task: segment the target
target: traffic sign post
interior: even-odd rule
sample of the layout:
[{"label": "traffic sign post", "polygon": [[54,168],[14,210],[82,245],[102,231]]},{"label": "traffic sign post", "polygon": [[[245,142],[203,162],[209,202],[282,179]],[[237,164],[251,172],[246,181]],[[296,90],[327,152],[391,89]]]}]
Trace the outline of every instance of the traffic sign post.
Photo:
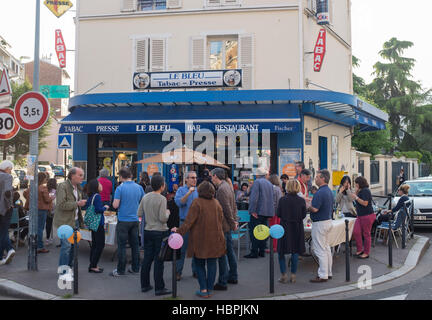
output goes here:
[{"label": "traffic sign post", "polygon": [[16,121],[15,122],[14,114],[13,110],[6,108],[4,109],[0,109],[0,140],[9,140],[15,137],[19,131],[20,128]]},{"label": "traffic sign post", "polygon": [[72,149],[73,142],[73,135],[71,134],[59,134],[58,137],[58,149],[64,149],[64,177],[66,181],[67,173],[66,175],[67,167],[67,149]]}]

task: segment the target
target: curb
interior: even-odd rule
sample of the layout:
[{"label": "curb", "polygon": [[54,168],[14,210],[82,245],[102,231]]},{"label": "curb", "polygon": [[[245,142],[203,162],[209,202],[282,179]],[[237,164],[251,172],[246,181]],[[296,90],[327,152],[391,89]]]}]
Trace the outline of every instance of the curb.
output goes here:
[{"label": "curb", "polygon": [[44,292],[30,288],[10,280],[4,279],[0,279],[0,294],[7,295],[5,296],[14,297],[19,299],[34,300],[52,300],[62,298],[57,296]]},{"label": "curb", "polygon": [[[386,282],[394,280],[405,275],[414,269],[425,252],[430,247],[429,238],[415,235],[414,238],[416,242],[409,252],[407,257],[403,266],[396,270],[373,279],[372,280],[372,285],[377,285]],[[348,284],[348,285],[317,291],[293,294],[282,296],[276,296],[268,298],[263,298],[251,299],[254,300],[290,300],[307,299],[351,291],[360,290],[357,284]]]}]

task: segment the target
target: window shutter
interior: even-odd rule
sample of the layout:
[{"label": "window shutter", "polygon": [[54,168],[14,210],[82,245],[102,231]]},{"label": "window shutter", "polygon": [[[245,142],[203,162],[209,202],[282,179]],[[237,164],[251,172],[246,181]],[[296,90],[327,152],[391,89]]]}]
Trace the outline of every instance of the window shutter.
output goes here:
[{"label": "window shutter", "polygon": [[167,8],[170,9],[177,8],[181,8],[182,6],[182,0],[167,0]]},{"label": "window shutter", "polygon": [[132,11],[136,11],[137,9],[137,0],[122,0],[122,12]]},{"label": "window shutter", "polygon": [[210,6],[219,6],[221,5],[221,1],[223,0],[207,0],[207,5]]},{"label": "window shutter", "polygon": [[191,40],[191,66],[192,70],[204,70],[206,67],[206,37],[192,37]]},{"label": "window shutter", "polygon": [[148,39],[137,39],[135,42],[135,71],[138,72],[147,72],[148,70]]},{"label": "window shutter", "polygon": [[221,0],[223,1],[223,5],[237,5],[239,4],[239,0]]},{"label": "window shutter", "polygon": [[254,38],[252,34],[246,34],[242,35],[239,35],[239,68],[242,69],[242,89],[253,89],[253,63],[254,59],[253,55],[254,47]]},{"label": "window shutter", "polygon": [[162,38],[153,38],[149,41],[151,42],[150,49],[150,71],[153,72],[160,72],[165,71],[166,61],[166,39]]}]

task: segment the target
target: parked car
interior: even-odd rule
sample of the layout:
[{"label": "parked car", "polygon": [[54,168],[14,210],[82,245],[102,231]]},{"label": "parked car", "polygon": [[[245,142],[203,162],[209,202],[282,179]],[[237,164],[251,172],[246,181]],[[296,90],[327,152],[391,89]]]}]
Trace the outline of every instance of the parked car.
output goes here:
[{"label": "parked car", "polygon": [[47,172],[49,174],[49,178],[55,178],[54,172],[53,171],[51,167],[52,166],[46,165],[39,165],[38,168],[39,172]]},{"label": "parked car", "polygon": [[[414,226],[418,226],[431,227],[432,225],[432,177],[425,177],[417,179],[403,182],[410,186],[409,193],[409,197],[414,203]],[[393,206],[395,206],[400,197],[395,197],[393,200]]]},{"label": "parked car", "polygon": [[29,182],[26,176],[27,172],[26,173],[26,169],[15,169],[15,173],[16,173],[20,181],[20,188],[28,188]]},{"label": "parked car", "polygon": [[52,169],[56,178],[58,176],[64,177],[65,173],[64,175],[65,170],[64,172],[64,167],[62,166],[54,166]]},{"label": "parked car", "polygon": [[15,171],[13,170],[12,169],[11,174],[13,178],[13,189],[15,190],[19,190],[20,186],[20,180],[17,175]]}]

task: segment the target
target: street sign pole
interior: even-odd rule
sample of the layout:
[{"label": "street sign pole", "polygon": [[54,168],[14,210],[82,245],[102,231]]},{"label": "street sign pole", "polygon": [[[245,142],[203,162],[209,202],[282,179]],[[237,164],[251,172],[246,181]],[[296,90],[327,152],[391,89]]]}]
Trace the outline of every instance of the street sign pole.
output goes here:
[{"label": "street sign pole", "polygon": [[[38,182],[38,144],[39,132],[37,130],[30,133],[30,139],[29,143],[30,155],[35,157],[34,166],[34,179],[30,181],[30,219],[29,223],[30,227],[28,266],[28,270],[36,271],[38,270],[37,263],[37,233],[38,221],[37,217],[38,213],[38,194],[37,190]],[[39,72],[40,64],[39,66],[40,24],[40,0],[36,0],[36,12],[35,35],[34,65],[33,84],[33,90],[37,92],[39,91]]]}]

